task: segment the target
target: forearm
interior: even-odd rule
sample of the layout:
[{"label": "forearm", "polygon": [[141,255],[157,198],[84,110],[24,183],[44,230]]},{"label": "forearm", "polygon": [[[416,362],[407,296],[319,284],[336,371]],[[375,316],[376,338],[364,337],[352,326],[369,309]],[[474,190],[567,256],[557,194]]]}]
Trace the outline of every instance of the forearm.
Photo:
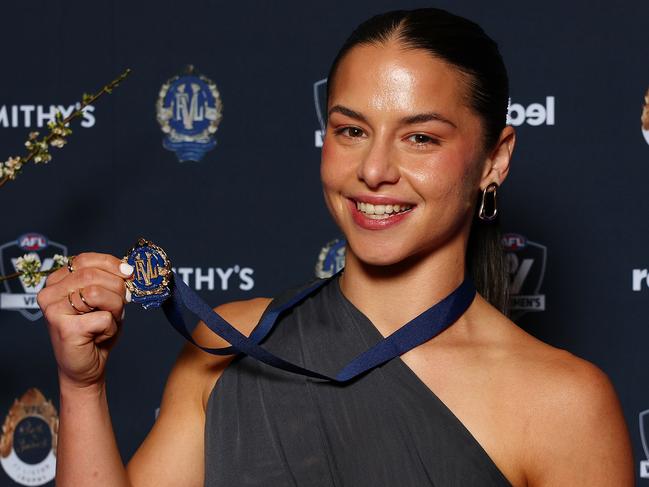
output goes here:
[{"label": "forearm", "polygon": [[80,389],[60,381],[60,418],[57,454],[57,470],[56,483],[57,487],[76,487],[84,485],[92,485],[96,487],[132,487],[117,447],[107,402],[105,384]]}]

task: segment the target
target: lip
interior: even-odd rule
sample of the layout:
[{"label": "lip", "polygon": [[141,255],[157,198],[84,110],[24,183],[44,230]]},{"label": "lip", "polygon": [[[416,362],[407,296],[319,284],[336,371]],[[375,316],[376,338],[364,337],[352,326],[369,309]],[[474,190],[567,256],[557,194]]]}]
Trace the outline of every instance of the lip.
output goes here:
[{"label": "lip", "polygon": [[[394,226],[405,220],[415,210],[416,205],[392,198],[388,197],[374,196],[359,196],[358,199],[348,197],[346,202],[349,210],[351,213],[353,221],[360,227],[367,230],[383,230]],[[384,219],[371,219],[357,209],[356,201],[360,201],[373,204],[389,204],[410,205],[411,209],[394,215]]]}]

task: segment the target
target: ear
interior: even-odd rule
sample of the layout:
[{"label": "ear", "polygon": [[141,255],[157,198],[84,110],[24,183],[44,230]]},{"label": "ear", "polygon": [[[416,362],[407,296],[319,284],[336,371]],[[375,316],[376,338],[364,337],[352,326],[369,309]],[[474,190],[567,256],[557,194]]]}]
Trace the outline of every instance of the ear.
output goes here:
[{"label": "ear", "polygon": [[480,185],[481,191],[491,183],[495,182],[500,186],[507,176],[509,171],[511,158],[515,144],[516,135],[513,126],[507,125],[501,132],[497,143],[484,162],[483,170]]}]

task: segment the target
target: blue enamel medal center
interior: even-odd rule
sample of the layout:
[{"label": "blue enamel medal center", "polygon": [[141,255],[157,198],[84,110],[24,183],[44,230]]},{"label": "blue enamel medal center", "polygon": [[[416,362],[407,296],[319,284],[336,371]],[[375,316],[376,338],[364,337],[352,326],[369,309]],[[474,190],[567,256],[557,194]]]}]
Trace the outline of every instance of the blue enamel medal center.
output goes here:
[{"label": "blue enamel medal center", "polygon": [[126,284],[132,296],[132,301],[140,304],[146,309],[150,307],[159,307],[170,295],[171,264],[164,250],[146,239],[140,238],[135,246],[129,250],[124,260],[134,268],[132,280],[127,280]]}]

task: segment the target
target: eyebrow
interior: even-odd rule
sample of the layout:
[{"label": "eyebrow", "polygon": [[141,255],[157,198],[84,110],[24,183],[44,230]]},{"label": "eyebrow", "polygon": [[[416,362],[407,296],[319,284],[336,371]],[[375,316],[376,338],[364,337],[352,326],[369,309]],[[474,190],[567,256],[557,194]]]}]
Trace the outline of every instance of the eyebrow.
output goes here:
[{"label": "eyebrow", "polygon": [[333,113],[341,113],[341,114],[354,119],[362,122],[367,123],[367,119],[361,114],[355,111],[341,105],[335,105],[329,110],[328,115],[329,117]]},{"label": "eyebrow", "polygon": [[427,113],[418,114],[411,116],[405,117],[401,119],[401,123],[409,125],[409,124],[413,124],[422,123],[430,121],[437,121],[448,124],[455,128],[458,128],[455,124],[446,118],[439,114],[435,112],[429,112]]},{"label": "eyebrow", "polygon": [[[457,129],[457,126],[452,122],[438,113],[434,112],[428,112],[405,117],[400,120],[400,124],[409,125],[431,121],[438,121],[449,125]],[[338,113],[362,122],[367,123],[367,119],[360,113],[341,105],[335,105],[329,110],[328,115],[329,117],[333,113]]]}]

